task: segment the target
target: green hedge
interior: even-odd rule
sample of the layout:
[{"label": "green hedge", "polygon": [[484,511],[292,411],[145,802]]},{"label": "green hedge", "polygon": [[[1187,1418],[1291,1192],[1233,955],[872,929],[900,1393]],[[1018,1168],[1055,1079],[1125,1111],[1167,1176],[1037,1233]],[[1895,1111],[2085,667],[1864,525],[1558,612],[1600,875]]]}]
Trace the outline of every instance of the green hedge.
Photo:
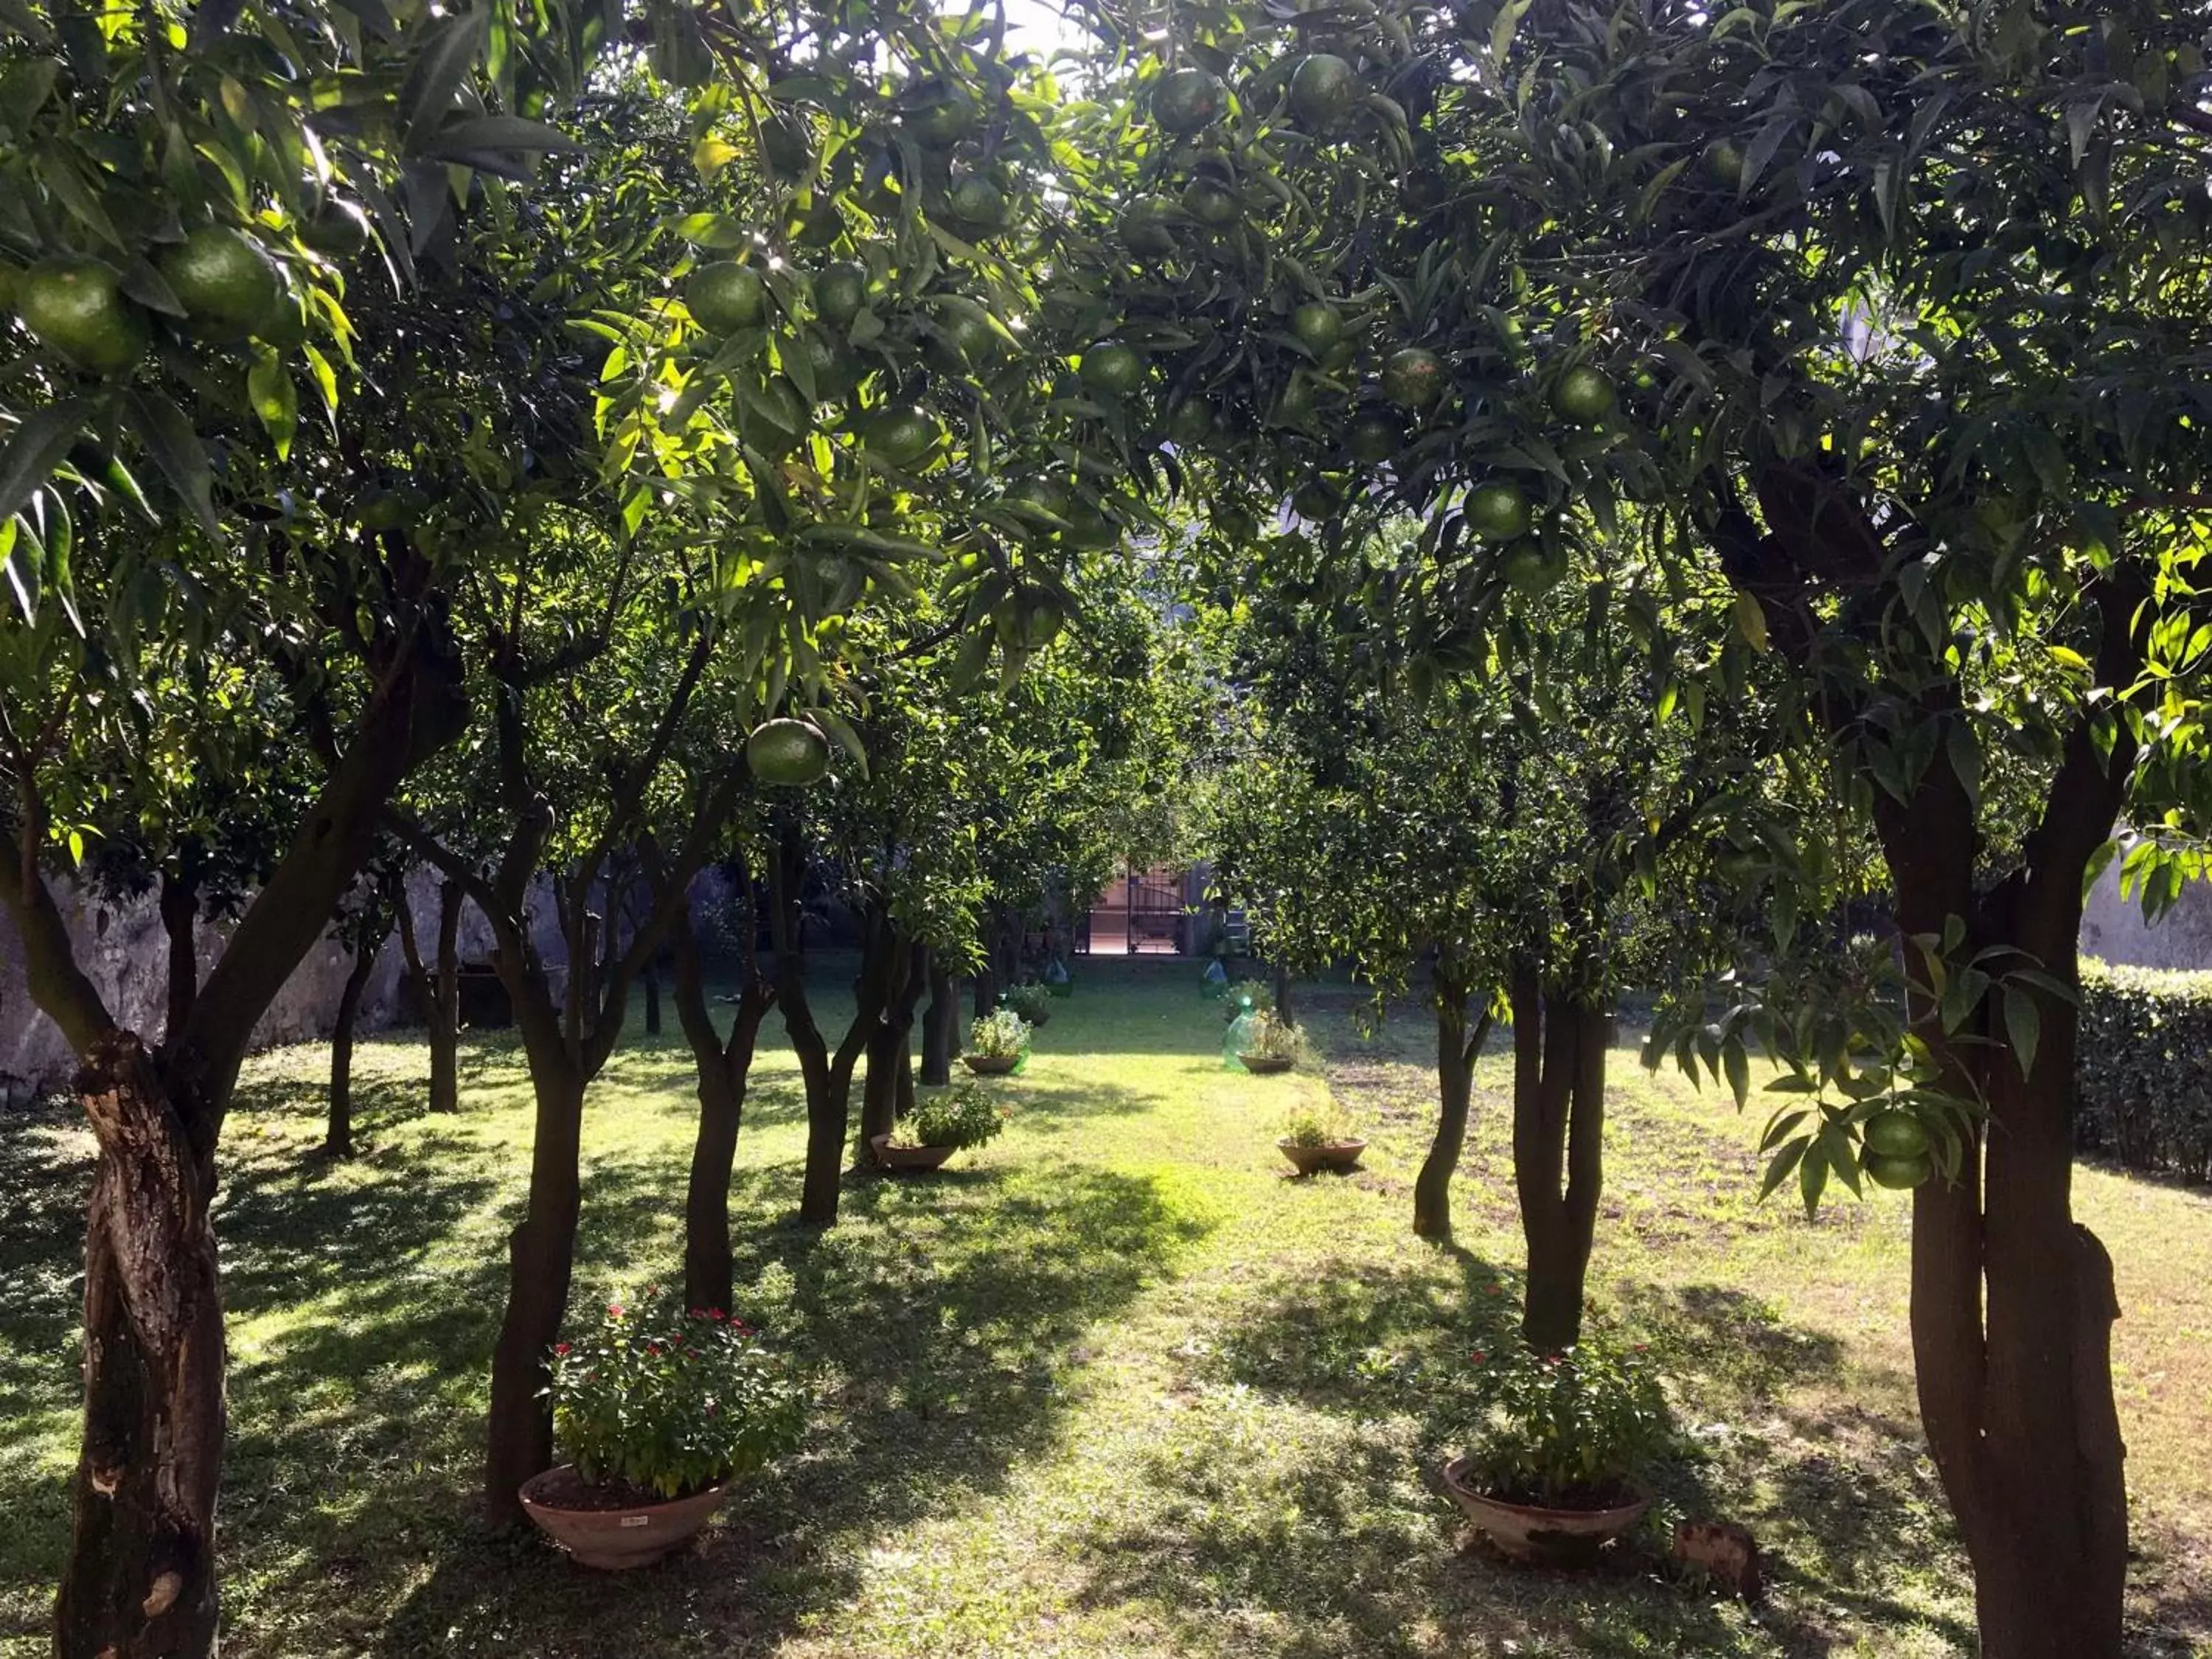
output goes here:
[{"label": "green hedge", "polygon": [[2183,972],[2108,966],[2093,960],[2082,963],[2079,1058],[2080,1103],[2076,1131],[2081,1148],[2116,1158],[2128,1167],[2163,1171],[2196,1181],[2212,1181],[2212,972]]}]

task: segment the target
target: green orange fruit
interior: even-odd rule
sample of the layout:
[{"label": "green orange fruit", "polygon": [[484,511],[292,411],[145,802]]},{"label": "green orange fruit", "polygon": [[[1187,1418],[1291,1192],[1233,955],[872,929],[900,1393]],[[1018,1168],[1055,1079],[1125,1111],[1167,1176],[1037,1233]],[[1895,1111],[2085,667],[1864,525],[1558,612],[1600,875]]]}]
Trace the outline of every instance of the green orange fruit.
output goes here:
[{"label": "green orange fruit", "polygon": [[979,122],[980,112],[973,97],[962,87],[945,88],[938,98],[908,112],[902,118],[902,127],[922,147],[933,149],[949,149],[969,135]]},{"label": "green orange fruit", "polygon": [[1375,464],[1389,460],[1397,453],[1404,438],[1400,422],[1388,412],[1371,409],[1355,417],[1346,435],[1346,450],[1354,459],[1364,463]]},{"label": "green orange fruit", "polygon": [[276,266],[255,240],[226,227],[204,226],[188,234],[182,242],[165,252],[158,263],[161,276],[192,320],[249,333],[270,322],[283,295]]},{"label": "green orange fruit", "polygon": [[1869,1152],[1861,1160],[1861,1167],[1870,1178],[1884,1188],[1900,1190],[1916,1188],[1924,1183],[1936,1171],[1932,1157],[1924,1152],[1916,1156],[1901,1157]]},{"label": "green orange fruit", "polygon": [[1327,478],[1316,477],[1302,484],[1291,497],[1291,507],[1300,518],[1312,522],[1333,518],[1342,506],[1342,495],[1335,484]]},{"label": "green orange fruit", "polygon": [[1194,134],[1218,120],[1227,109],[1227,89],[1220,77],[1200,67],[1183,67],[1164,75],[1154,85],[1151,99],[1154,118],[1163,129],[1182,137]]},{"label": "green orange fruit", "polygon": [[788,111],[776,111],[760,123],[760,134],[763,153],[773,173],[786,179],[797,179],[807,172],[814,160],[813,135],[809,123],[799,114]]},{"label": "green orange fruit", "polygon": [[867,302],[868,276],[865,269],[856,264],[844,263],[826,266],[813,280],[814,307],[823,321],[839,331],[848,329]]},{"label": "green orange fruit", "polygon": [[1146,373],[1145,359],[1133,348],[1119,342],[1100,342],[1089,348],[1082,356],[1079,373],[1083,384],[1093,391],[1112,398],[1128,397],[1142,386]]},{"label": "green orange fruit", "polygon": [[943,430],[935,420],[917,408],[907,407],[881,410],[868,422],[861,435],[866,453],[901,469],[910,469],[927,460],[943,438]]},{"label": "green orange fruit", "polygon": [[1512,547],[1504,559],[1504,573],[1508,584],[1516,591],[1533,599],[1550,592],[1566,575],[1567,562],[1563,554],[1547,550],[1539,541],[1525,540]]},{"label": "green orange fruit", "polygon": [[1864,1145],[1869,1153],[1894,1158],[1911,1158],[1925,1156],[1929,1151],[1929,1138],[1924,1127],[1916,1115],[1905,1109],[1892,1107],[1875,1113],[1866,1120],[1861,1131]]},{"label": "green orange fruit", "polygon": [[365,213],[359,204],[339,198],[325,197],[310,216],[298,226],[299,239],[308,247],[333,258],[350,258],[366,247],[369,232]]},{"label": "green orange fruit", "polygon": [[1293,70],[1289,88],[1289,103],[1292,114],[1307,130],[1320,131],[1334,126],[1345,116],[1359,94],[1357,72],[1346,59],[1331,53],[1315,53],[1304,58]]},{"label": "green orange fruit", "polygon": [[1551,400],[1554,409],[1567,420],[1585,423],[1599,421],[1612,410],[1617,395],[1613,381],[1601,370],[1583,364],[1570,369],[1553,389]]},{"label": "green orange fruit", "polygon": [[1203,176],[1192,179],[1183,190],[1181,199],[1183,210],[1200,225],[1209,230],[1221,231],[1237,225],[1243,216],[1244,206],[1241,195],[1231,185],[1217,179]]},{"label": "green orange fruit", "polygon": [[148,346],[149,332],[143,317],[121,292],[118,273],[99,261],[71,258],[43,260],[22,273],[16,284],[15,309],[26,325],[40,343],[80,368],[102,374],[116,374],[137,361]]},{"label": "green orange fruit", "polygon": [[1037,589],[1018,589],[1000,600],[994,611],[994,623],[1001,640],[1027,651],[1041,650],[1050,645],[1064,627],[1065,617],[1061,605],[1053,595]]},{"label": "green orange fruit", "polygon": [[756,780],[771,786],[804,787],[817,783],[828,774],[830,755],[829,740],[811,721],[787,719],[773,719],[755,728],[745,742],[745,755],[749,768]]},{"label": "green orange fruit", "polygon": [[1732,141],[1723,139],[1712,143],[1705,152],[1705,163],[1707,172],[1715,181],[1730,189],[1740,188],[1747,160],[1742,149]]},{"label": "green orange fruit", "polygon": [[1468,495],[1464,511],[1470,528],[1480,539],[1493,543],[1511,542],[1528,533],[1534,518],[1528,497],[1516,485],[1496,481],[1479,486]]},{"label": "green orange fruit", "polygon": [[1118,229],[1124,246],[1130,252],[1148,257],[1159,257],[1173,253],[1176,247],[1174,207],[1164,198],[1155,196],[1140,196],[1131,200],[1122,210],[1118,221]]},{"label": "green orange fruit", "polygon": [[1008,210],[1005,195],[993,180],[981,173],[971,173],[960,178],[948,192],[947,204],[952,216],[965,225],[979,230],[997,230],[1006,223]]},{"label": "green orange fruit", "polygon": [[1404,410],[1422,410],[1433,406],[1443,398],[1449,380],[1449,372],[1443,359],[1435,352],[1422,347],[1407,347],[1393,353],[1385,362],[1381,376],[1381,388],[1387,400]]},{"label": "green orange fruit", "polygon": [[1323,356],[1342,342],[1346,333],[1344,321],[1334,307],[1323,301],[1315,301],[1301,304],[1292,312],[1289,327],[1293,337],[1317,356]]},{"label": "green orange fruit", "polygon": [[766,285],[758,274],[732,261],[720,260],[702,264],[691,274],[685,285],[684,297],[688,308],[702,329],[711,334],[726,337],[740,330],[761,325],[766,319],[769,295]]},{"label": "green orange fruit", "polygon": [[1198,398],[1189,398],[1177,404],[1167,418],[1166,436],[1177,445],[1196,445],[1203,442],[1212,435],[1218,427],[1218,416],[1211,405]]}]

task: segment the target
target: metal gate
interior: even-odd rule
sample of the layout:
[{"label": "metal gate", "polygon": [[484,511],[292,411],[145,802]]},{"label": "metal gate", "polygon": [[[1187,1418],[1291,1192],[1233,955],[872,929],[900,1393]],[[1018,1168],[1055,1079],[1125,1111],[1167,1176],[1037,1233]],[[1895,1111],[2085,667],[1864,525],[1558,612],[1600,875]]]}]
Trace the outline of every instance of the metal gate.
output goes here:
[{"label": "metal gate", "polygon": [[1188,950],[1190,921],[1184,899],[1185,879],[1182,873],[1167,868],[1131,872],[1109,888],[1075,928],[1074,948],[1079,953],[1179,954]]}]

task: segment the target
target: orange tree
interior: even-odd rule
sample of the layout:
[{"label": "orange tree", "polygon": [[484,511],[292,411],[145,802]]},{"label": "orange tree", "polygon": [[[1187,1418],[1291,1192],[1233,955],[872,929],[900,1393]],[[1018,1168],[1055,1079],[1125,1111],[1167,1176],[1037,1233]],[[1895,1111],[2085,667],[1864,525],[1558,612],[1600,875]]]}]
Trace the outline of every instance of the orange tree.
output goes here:
[{"label": "orange tree", "polygon": [[[1437,1029],[1438,1130],[1413,1188],[1414,1231],[1449,1237],[1449,1184],[1464,1146],[1474,1063],[1496,1016],[1509,1018],[1516,1065],[1511,1096],[1513,1161],[1528,1260],[1525,1335],[1547,1352],[1577,1341],[1603,1176],[1604,1086],[1616,999],[1624,989],[1697,977],[1729,963],[1769,907],[1718,873],[1792,823],[1789,769],[1775,764],[1771,730],[1756,718],[1709,721],[1654,707],[1648,646],[1663,629],[1726,674],[1749,676],[1753,655],[1729,623],[1727,597],[1710,590],[1668,605],[1646,561],[1600,562],[1584,555],[1564,567],[1526,571],[1504,599],[1478,608],[1518,641],[1519,668],[1501,651],[1471,660],[1436,647],[1425,626],[1340,628],[1326,609],[1264,592],[1241,611],[1231,677],[1249,693],[1245,741],[1226,764],[1212,829],[1218,883],[1252,915],[1256,938],[1308,971],[1342,963],[1376,988],[1378,1013],[1423,964]],[[1399,546],[1409,611],[1437,604],[1416,552]]]},{"label": "orange tree", "polygon": [[[209,1216],[220,1135],[239,1063],[261,1014],[316,939],[373,843],[379,809],[405,770],[459,730],[466,711],[436,588],[447,569],[436,554],[344,506],[361,489],[349,355],[370,301],[368,248],[403,272],[452,225],[459,200],[491,195],[560,141],[521,111],[562,80],[567,24],[549,9],[524,33],[511,16],[407,12],[369,23],[343,9],[154,6],[105,15],[36,3],[11,9],[0,40],[10,137],[0,165],[0,254],[9,312],[0,407],[0,526],[10,599],[0,627],[9,846],[0,897],[22,941],[34,997],[83,1060],[77,1086],[100,1147],[88,1218],[84,1438],[55,1636],[63,1655],[204,1654],[216,1632],[213,1512],[223,1443],[222,1323]],[[270,798],[270,855],[196,995],[177,950],[169,1024],[157,1042],[124,1027],[75,953],[52,884],[89,837],[119,827],[162,856],[189,848],[202,803],[255,776],[288,769],[304,787]],[[172,742],[175,721],[204,709],[196,742]],[[233,726],[270,739],[236,747],[217,740]],[[183,902],[171,907],[173,939],[190,939]]]},{"label": "orange tree", "polygon": [[[2205,513],[2203,374],[2212,326],[2202,16],[2143,3],[2085,17],[2051,3],[1946,14],[1855,0],[1720,10],[1515,1],[1473,11],[1331,8],[1286,17],[1220,4],[1115,15],[1128,42],[1157,27],[1176,66],[1222,82],[1204,119],[1182,113],[1164,64],[1145,62],[1089,118],[1118,133],[1078,185],[1086,325],[1146,354],[1167,422],[1201,448],[1232,539],[1283,497],[1323,531],[1279,550],[1274,575],[1389,610],[1397,598],[1326,532],[1334,518],[1404,505],[1438,524],[1472,592],[1555,552],[1570,502],[1610,533],[1633,502],[1655,558],[1727,578],[1745,639],[1771,657],[1790,711],[1829,759],[1842,803],[1879,840],[1912,973],[1909,1018],[1810,1044],[1774,1005],[1742,1000],[1688,1033],[1684,1051],[1741,1080],[1746,1048],[1765,1042],[1801,1062],[1813,1104],[1777,1145],[1809,1194],[1907,1144],[1893,1126],[1869,1154],[1865,1125],[1894,1109],[1934,1151],[1916,1200],[1912,1326],[1924,1428],[1973,1564],[1986,1653],[2110,1656],[2118,1651],[2127,1526],[2106,1337],[2116,1309],[2109,1262],[2070,1214],[2075,943],[2083,887],[2124,811],[2154,830],[2131,856],[2154,899],[2175,891],[2201,815],[2195,574]],[[2017,840],[1992,834],[1997,794],[2040,803]],[[1764,878],[1821,891],[1794,848],[1773,850]],[[1658,700],[1719,696],[1721,689],[1662,670]]]}]

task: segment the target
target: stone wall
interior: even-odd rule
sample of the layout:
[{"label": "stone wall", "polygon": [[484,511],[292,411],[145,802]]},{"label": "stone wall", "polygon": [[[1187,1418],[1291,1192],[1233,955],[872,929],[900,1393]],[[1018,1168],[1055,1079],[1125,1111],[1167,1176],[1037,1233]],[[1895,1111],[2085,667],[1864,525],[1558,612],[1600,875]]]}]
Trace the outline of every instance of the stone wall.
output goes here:
[{"label": "stone wall", "polygon": [[2088,897],[2081,936],[2081,951],[2114,964],[2160,969],[2212,969],[2212,883],[2197,882],[2185,888],[2175,906],[2154,924],[2146,921],[2138,900],[2121,897],[2117,858]]},{"label": "stone wall", "polygon": [[[118,1022],[153,1039],[161,1031],[167,993],[167,942],[152,891],[136,900],[106,901],[64,884],[56,884],[56,896],[78,949],[78,958]],[[12,927],[0,921],[0,1106],[29,1092],[65,1086],[74,1069],[74,1058],[58,1030],[30,1000],[21,948]],[[327,934],[308,953],[264,1015],[254,1035],[257,1048],[326,1036],[331,1030],[351,959]],[[392,1024],[399,1014],[404,957],[396,932],[385,941],[360,1017],[360,1030],[366,1033]],[[408,883],[419,944],[426,954],[435,951],[438,897],[435,878],[418,869]],[[464,961],[488,957],[492,944],[489,927],[472,904],[464,908],[459,952]],[[203,978],[218,958],[229,924],[202,922],[198,951]],[[558,937],[540,920],[540,948],[559,957]],[[535,908],[541,918],[550,917],[550,901]]]}]

